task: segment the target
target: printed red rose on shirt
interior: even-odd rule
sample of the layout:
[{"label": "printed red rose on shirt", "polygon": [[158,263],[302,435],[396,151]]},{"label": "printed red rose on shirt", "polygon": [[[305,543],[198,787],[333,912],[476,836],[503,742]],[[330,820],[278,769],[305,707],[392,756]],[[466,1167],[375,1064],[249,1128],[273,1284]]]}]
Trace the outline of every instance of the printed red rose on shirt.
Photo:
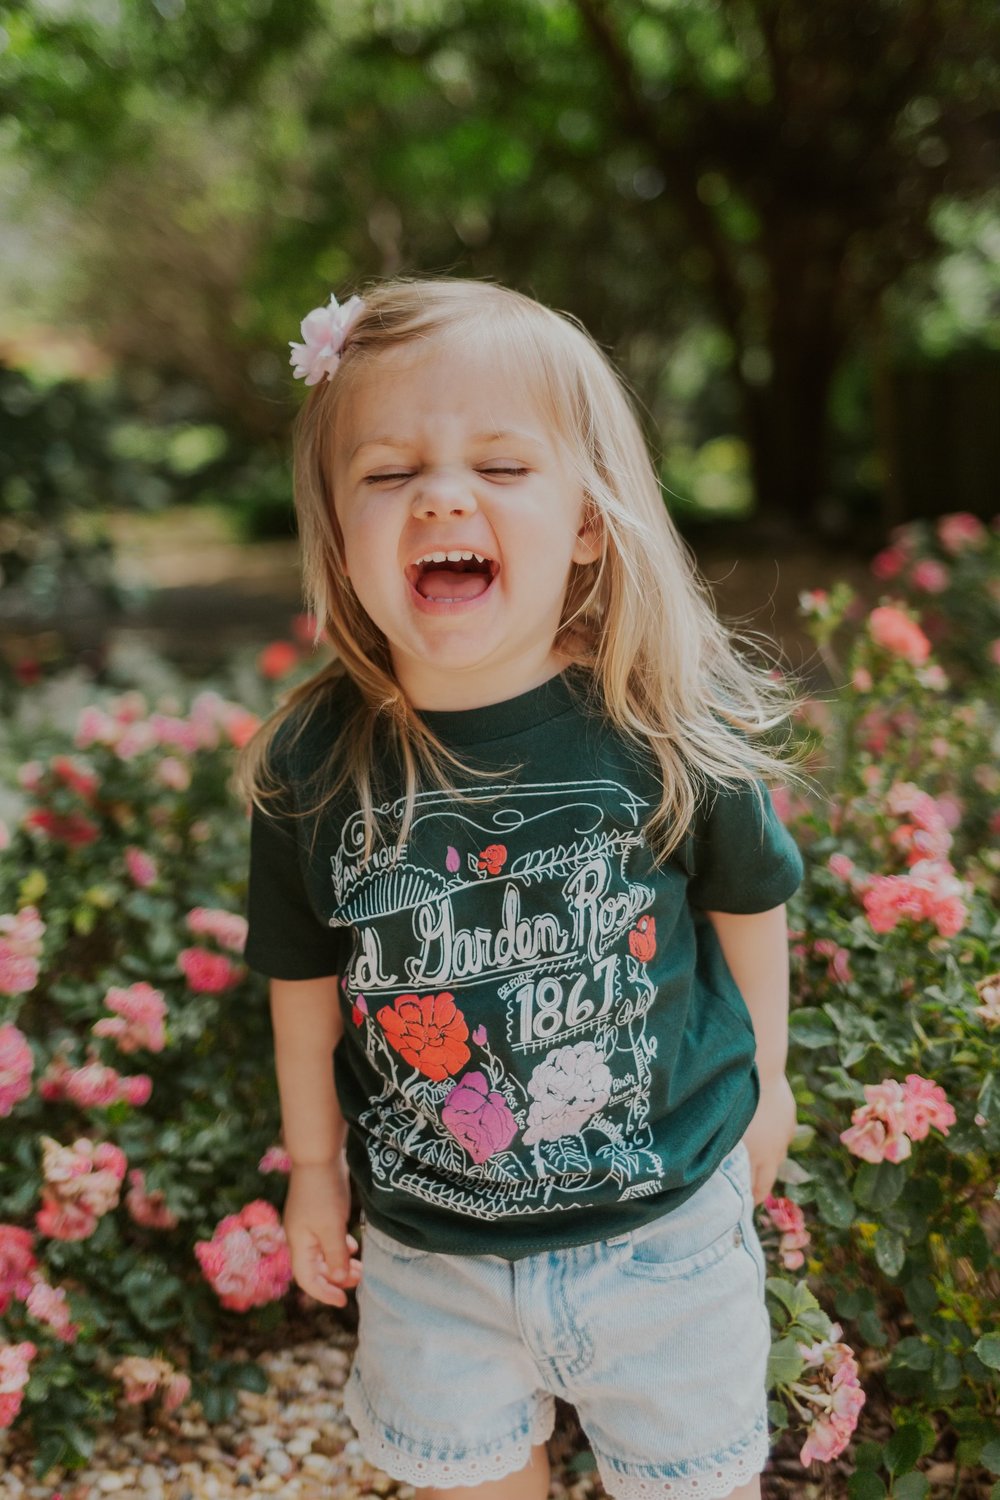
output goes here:
[{"label": "printed red rose on shirt", "polygon": [[393,1006],[383,1006],[376,1015],[389,1043],[408,1063],[433,1081],[440,1081],[458,1072],[470,1058],[470,1050],[465,1044],[468,1037],[468,1027],[450,991],[420,998],[415,993],[398,996]]},{"label": "printed red rose on shirt", "polygon": [[643,963],[648,962],[654,957],[656,949],[656,939],[655,918],[649,913],[640,916],[634,928],[628,933],[628,944],[631,955]]}]

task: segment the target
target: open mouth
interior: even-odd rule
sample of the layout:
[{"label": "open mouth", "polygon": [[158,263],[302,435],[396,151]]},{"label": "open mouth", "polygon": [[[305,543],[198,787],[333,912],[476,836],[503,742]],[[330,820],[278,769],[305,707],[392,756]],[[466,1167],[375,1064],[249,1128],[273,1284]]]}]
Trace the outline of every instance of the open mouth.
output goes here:
[{"label": "open mouth", "polygon": [[433,553],[406,567],[406,577],[420,595],[431,601],[452,601],[476,598],[486,592],[499,570],[499,565],[491,559],[473,554],[449,554]]}]

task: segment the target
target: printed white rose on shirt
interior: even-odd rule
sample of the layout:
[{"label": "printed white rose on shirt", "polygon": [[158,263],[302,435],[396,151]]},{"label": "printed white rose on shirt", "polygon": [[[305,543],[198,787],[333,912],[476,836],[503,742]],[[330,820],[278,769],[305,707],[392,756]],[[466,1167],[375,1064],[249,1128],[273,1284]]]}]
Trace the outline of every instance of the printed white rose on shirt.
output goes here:
[{"label": "printed white rose on shirt", "polygon": [[592,1042],[583,1042],[554,1050],[534,1070],[527,1088],[535,1102],[529,1107],[528,1128],[522,1137],[527,1144],[556,1139],[576,1132],[608,1102],[612,1086],[612,1073]]}]

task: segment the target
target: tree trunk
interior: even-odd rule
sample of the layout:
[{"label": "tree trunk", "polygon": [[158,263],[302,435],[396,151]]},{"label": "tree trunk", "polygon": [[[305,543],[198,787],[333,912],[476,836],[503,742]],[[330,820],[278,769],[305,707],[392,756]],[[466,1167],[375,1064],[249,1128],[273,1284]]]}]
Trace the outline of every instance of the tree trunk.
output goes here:
[{"label": "tree trunk", "polygon": [[830,534],[832,517],[824,517],[822,502],[827,494],[830,447],[830,392],[844,344],[840,285],[845,247],[829,239],[824,245],[806,222],[774,222],[760,247],[768,266],[768,287],[759,314],[765,343],[757,356],[763,368],[755,372],[745,353],[737,366],[755,492],[757,529],[769,535],[822,537]]},{"label": "tree trunk", "polygon": [[833,349],[818,349],[810,339],[773,347],[771,377],[762,384],[741,380],[745,420],[756,500],[755,516],[761,530],[782,535],[822,535],[823,529],[820,503],[826,488],[829,441],[828,402],[836,355]]}]

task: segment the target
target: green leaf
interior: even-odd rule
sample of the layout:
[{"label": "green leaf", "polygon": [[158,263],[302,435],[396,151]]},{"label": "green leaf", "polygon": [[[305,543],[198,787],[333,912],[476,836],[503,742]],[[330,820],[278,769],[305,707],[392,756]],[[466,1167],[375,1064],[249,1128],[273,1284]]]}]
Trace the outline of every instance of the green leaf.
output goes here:
[{"label": "green leaf", "polygon": [[938,1298],[932,1282],[926,1276],[915,1276],[904,1284],[903,1288],[908,1308],[916,1318],[927,1317],[934,1313],[938,1304]]},{"label": "green leaf", "polygon": [[62,1463],[67,1453],[67,1445],[63,1438],[54,1433],[49,1433],[40,1442],[35,1463],[35,1474],[41,1479],[54,1466]]},{"label": "green leaf", "polygon": [[874,1244],[874,1255],[877,1264],[886,1275],[894,1277],[901,1271],[906,1259],[906,1241],[901,1235],[880,1225],[876,1233]]},{"label": "green leaf", "polygon": [[837,1030],[830,1018],[820,1009],[813,1007],[795,1009],[790,1015],[788,1024],[790,1036],[793,1041],[804,1048],[811,1049],[834,1044],[837,1039]]},{"label": "green leaf", "polygon": [[885,1446],[885,1464],[891,1474],[896,1475],[904,1473],[912,1469],[920,1457],[922,1449],[922,1436],[919,1428],[914,1425],[901,1425],[892,1435]]},{"label": "green leaf", "polygon": [[579,1474],[588,1474],[596,1470],[596,1461],[592,1452],[588,1450],[576,1454],[570,1459],[567,1466],[572,1473]]},{"label": "green leaf", "polygon": [[770,1428],[774,1431],[783,1431],[789,1427],[789,1416],[786,1406],[782,1401],[774,1400],[768,1400],[768,1420]]},{"label": "green leaf", "polygon": [[938,1390],[946,1392],[957,1388],[960,1383],[962,1373],[960,1364],[956,1356],[949,1351],[939,1347],[934,1352],[932,1363],[931,1372],[934,1383]]},{"label": "green leaf", "polygon": [[1000,1439],[994,1439],[984,1445],[980,1454],[980,1463],[994,1473],[1000,1474]]},{"label": "green leaf", "polygon": [[930,1370],[933,1357],[933,1348],[921,1339],[914,1337],[907,1337],[898,1342],[893,1351],[893,1364],[916,1370]]},{"label": "green leaf", "polygon": [[992,1486],[990,1491],[989,1500],[1000,1500],[1000,1480]]},{"label": "green leaf", "polygon": [[914,1471],[907,1473],[894,1482],[892,1489],[893,1500],[924,1500],[930,1489],[929,1479],[923,1474]]},{"label": "green leaf", "polygon": [[848,1289],[837,1292],[835,1307],[839,1316],[854,1320],[864,1311],[871,1309],[874,1305],[873,1293],[866,1287]]},{"label": "green leaf", "polygon": [[851,1500],[883,1500],[887,1493],[885,1485],[881,1478],[871,1470],[859,1470],[850,1476],[847,1485],[847,1493]]},{"label": "green leaf", "polygon": [[901,1165],[883,1161],[876,1164],[863,1162],[854,1178],[853,1193],[856,1202],[866,1208],[881,1209],[896,1201],[906,1184],[906,1171]]},{"label": "green leaf", "polygon": [[795,1284],[784,1278],[776,1277],[768,1277],[765,1286],[766,1292],[780,1302],[788,1313],[794,1315],[795,1297]]},{"label": "green leaf", "polygon": [[882,1447],[878,1442],[860,1442],[855,1452],[855,1463],[859,1469],[878,1469],[882,1462]]},{"label": "green leaf", "polygon": [[797,1348],[796,1340],[792,1338],[784,1338],[773,1342],[769,1355],[767,1374],[767,1383],[769,1389],[777,1385],[788,1383],[797,1379],[804,1368],[804,1361]]},{"label": "green leaf", "polygon": [[211,1425],[226,1421],[236,1409],[237,1399],[233,1390],[227,1387],[214,1387],[206,1386],[200,1388],[198,1395],[206,1421]]},{"label": "green leaf", "polygon": [[847,1229],[853,1221],[855,1213],[854,1202],[845,1188],[818,1180],[815,1187],[816,1201],[819,1217],[826,1223],[838,1229]]},{"label": "green leaf", "polygon": [[978,1096],[976,1112],[988,1120],[995,1119],[1000,1119],[1000,1075],[991,1072],[986,1074]]},{"label": "green leaf", "polygon": [[251,1362],[237,1365],[234,1369],[231,1376],[231,1383],[236,1387],[260,1394],[266,1394],[270,1388],[270,1382],[266,1372],[260,1365]]},{"label": "green leaf", "polygon": [[857,1327],[864,1341],[874,1348],[884,1348],[888,1341],[888,1336],[876,1310],[866,1310],[857,1317]]},{"label": "green leaf", "polygon": [[980,1337],[973,1347],[973,1351],[983,1363],[992,1369],[1000,1369],[1000,1334],[987,1334]]}]

